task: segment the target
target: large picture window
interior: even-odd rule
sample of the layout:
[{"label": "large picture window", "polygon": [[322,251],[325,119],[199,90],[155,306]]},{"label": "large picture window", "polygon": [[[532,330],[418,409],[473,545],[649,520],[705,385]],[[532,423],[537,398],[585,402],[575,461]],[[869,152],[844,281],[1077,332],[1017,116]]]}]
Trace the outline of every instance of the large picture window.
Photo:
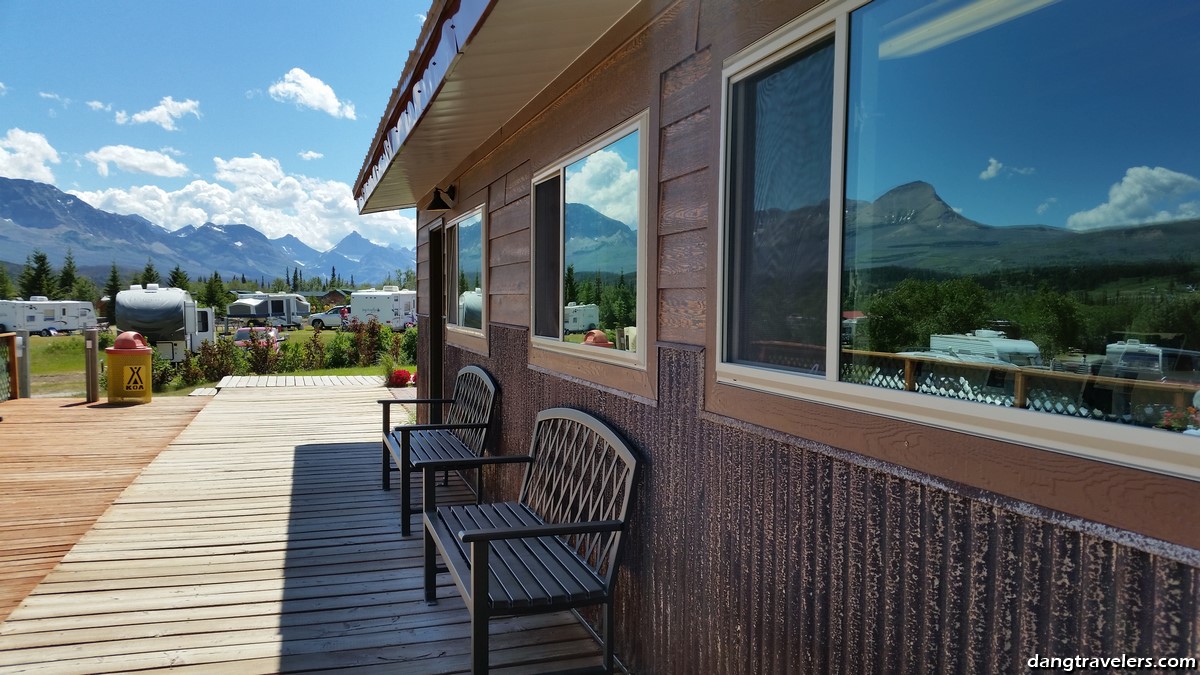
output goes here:
[{"label": "large picture window", "polygon": [[446,309],[448,325],[482,332],[486,308],[486,284],[484,264],[484,250],[483,213],[482,208],[450,223],[446,229]]},{"label": "large picture window", "polygon": [[589,356],[629,360],[639,353],[638,329],[644,324],[645,286],[643,267],[645,197],[643,164],[645,116],[606,135],[596,142],[535,176],[533,189],[534,229],[534,288],[533,317],[534,335],[540,344],[559,344]]},{"label": "large picture window", "polygon": [[1043,446],[1200,477],[1200,323],[1200,116],[1192,84],[1200,73],[1200,7],[1188,3],[1130,4],[1113,0],[1009,3],[1000,10],[983,1],[876,0],[823,7],[728,62],[725,92],[718,381],[842,405],[870,401],[872,411],[913,419],[913,402],[928,397],[921,421],[1002,437],[1008,434]]}]

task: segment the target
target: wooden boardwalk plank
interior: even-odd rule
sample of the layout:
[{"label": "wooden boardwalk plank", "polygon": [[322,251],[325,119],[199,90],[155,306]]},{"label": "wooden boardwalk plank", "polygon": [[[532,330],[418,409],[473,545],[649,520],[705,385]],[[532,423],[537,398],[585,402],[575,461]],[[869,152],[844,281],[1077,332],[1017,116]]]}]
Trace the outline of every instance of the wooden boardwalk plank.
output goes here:
[{"label": "wooden boardwalk plank", "polygon": [[0,620],[4,619],[57,563],[139,473],[195,416],[210,398],[154,397],[148,405],[118,406],[105,403],[88,404],[81,399],[49,398],[7,400],[0,408],[0,552]]},{"label": "wooden boardwalk plank", "polygon": [[[117,498],[57,566],[0,626],[0,669],[27,672],[116,672],[168,668],[198,672],[239,673],[332,670],[421,673],[469,671],[469,616],[446,574],[439,575],[439,604],[430,607],[423,602],[420,536],[399,537],[399,491],[378,489],[380,378],[346,379],[336,386],[263,386],[263,380],[248,379],[223,388],[177,437]],[[599,650],[569,613],[493,620],[491,662],[496,671],[526,672],[596,666]],[[461,482],[453,480],[438,500],[463,502],[471,497]],[[338,420],[336,427],[312,420]]]}]

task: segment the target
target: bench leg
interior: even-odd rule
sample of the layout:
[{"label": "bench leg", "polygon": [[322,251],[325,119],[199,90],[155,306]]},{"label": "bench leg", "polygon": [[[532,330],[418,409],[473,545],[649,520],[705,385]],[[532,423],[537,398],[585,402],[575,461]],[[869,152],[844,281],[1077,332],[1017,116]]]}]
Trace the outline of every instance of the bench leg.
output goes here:
[{"label": "bench leg", "polygon": [[381,485],[383,490],[390,490],[390,454],[386,440],[390,430],[390,405],[383,405],[382,428],[383,437],[381,442],[382,460],[382,468]]},{"label": "bench leg", "polygon": [[383,490],[387,491],[391,489],[390,473],[390,454],[386,440],[381,443],[382,456],[381,459],[381,486]]},{"label": "bench leg", "polygon": [[411,535],[411,517],[412,513],[411,502],[411,487],[410,478],[412,472],[410,466],[410,434],[402,430],[401,435],[401,456],[398,461],[401,485],[401,535],[406,537]]},{"label": "bench leg", "polygon": [[472,671],[473,675],[484,675],[489,671],[488,646],[489,642],[488,629],[489,618],[488,609],[488,559],[490,542],[484,541],[470,543],[471,569],[470,583],[472,591],[471,606],[471,639]]},{"label": "bench leg", "polygon": [[[431,605],[436,604],[436,559],[437,551],[432,535],[423,522],[422,527],[424,536],[423,551],[424,593],[426,603]],[[423,490],[428,491],[435,489],[434,485],[436,473],[434,470],[422,470]],[[429,503],[428,498],[425,503]],[[430,514],[431,519],[434,514]]]}]

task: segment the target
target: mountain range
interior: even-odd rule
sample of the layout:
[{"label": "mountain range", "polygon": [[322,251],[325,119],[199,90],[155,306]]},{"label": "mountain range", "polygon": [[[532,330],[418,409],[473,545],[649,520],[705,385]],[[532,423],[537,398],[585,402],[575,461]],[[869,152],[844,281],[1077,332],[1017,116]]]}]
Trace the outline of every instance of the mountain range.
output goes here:
[{"label": "mountain range", "polygon": [[33,181],[0,177],[0,262],[21,263],[36,249],[45,253],[56,268],[70,251],[78,267],[92,276],[106,276],[111,264],[139,270],[150,260],[163,275],[177,265],[194,278],[208,276],[215,271],[225,277],[236,275],[272,280],[298,268],[306,278],[328,277],[335,268],[339,277],[361,283],[379,283],[398,270],[415,269],[415,250],[379,246],[353,231],[329,251],[317,251],[290,234],[273,240],[249,225],[204,223],[170,231],[137,215],[119,215],[94,208],[82,200],[51,185]]}]

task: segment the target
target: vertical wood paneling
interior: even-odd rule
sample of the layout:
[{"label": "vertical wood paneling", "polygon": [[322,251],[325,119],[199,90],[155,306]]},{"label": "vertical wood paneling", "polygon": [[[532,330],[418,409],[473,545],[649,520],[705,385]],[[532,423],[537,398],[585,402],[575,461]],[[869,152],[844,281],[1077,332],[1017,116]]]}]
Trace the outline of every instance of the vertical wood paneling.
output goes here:
[{"label": "vertical wood paneling", "polygon": [[[634,672],[792,673],[797,672],[1021,672],[1031,655],[1103,654],[1196,655],[1196,568],[1029,515],[1029,507],[1015,510],[853,461],[835,451],[698,418],[705,360],[702,349],[660,349],[661,396],[654,407],[527,367],[527,330],[491,326],[488,358],[450,348],[446,368],[449,373],[469,362],[486,366],[501,383],[502,452],[523,452],[538,408],[570,404],[596,413],[622,431],[648,458],[619,585],[618,654]],[[515,496],[520,472],[499,470],[487,476],[499,493]]]}]

